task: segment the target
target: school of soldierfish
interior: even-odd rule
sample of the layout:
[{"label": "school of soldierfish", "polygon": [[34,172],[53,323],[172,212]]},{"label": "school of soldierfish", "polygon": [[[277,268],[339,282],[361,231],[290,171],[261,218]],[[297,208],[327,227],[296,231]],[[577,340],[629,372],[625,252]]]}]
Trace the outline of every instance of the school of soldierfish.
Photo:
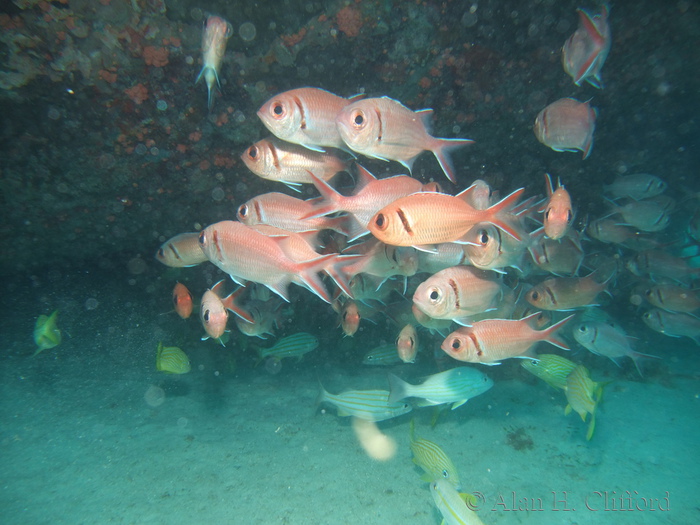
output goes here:
[{"label": "school of soldierfish", "polygon": [[[568,408],[589,422],[587,439],[591,439],[604,383],[594,381],[586,367],[558,354],[534,354],[533,347],[543,341],[552,349],[570,350],[574,343],[621,366],[630,357],[641,376],[645,359],[661,358],[635,351],[635,340],[602,304],[630,300],[639,310],[639,332],[648,328],[670,337],[690,337],[700,345],[700,296],[693,289],[700,272],[657,235],[669,226],[676,201],[664,194],[667,185],[660,177],[643,173],[620,176],[602,190],[610,212],[588,220],[580,232],[574,228],[576,195],[570,195],[564,184],[565,174],[543,174],[544,196],[525,196],[523,187],[497,199],[498,191],[479,179],[455,195],[444,193],[437,182],[423,182],[411,177],[413,162],[429,150],[449,182],[459,182],[449,153],[473,142],[463,138],[436,138],[429,133],[432,110],[413,111],[392,98],[356,96],[347,99],[312,86],[282,92],[265,102],[256,114],[271,134],[243,151],[242,160],[253,173],[266,180],[280,182],[294,190],[305,183],[314,185],[320,196],[309,201],[272,191],[240,204],[235,218],[209,225],[200,232],[182,233],[164,243],[155,257],[170,267],[187,267],[210,261],[241,287],[226,295],[224,280],[205,292],[198,311],[207,337],[221,339],[230,325],[229,311],[243,335],[272,338],[291,284],[301,286],[335,309],[344,335],[353,336],[364,319],[385,315],[396,324],[396,344],[377,347],[364,356],[365,365],[386,365],[415,362],[421,338],[424,355],[440,350],[457,362],[494,366],[517,357],[528,371],[565,393]],[[350,415],[376,422],[406,414],[415,406],[405,400],[415,397],[417,406],[459,406],[494,385],[482,366],[454,366],[413,385],[394,375],[389,376],[390,390],[351,391],[335,395],[322,389],[320,400],[336,407],[339,415]],[[575,84],[602,88],[601,72],[612,43],[606,5],[596,15],[579,8],[579,26],[563,46],[563,67]],[[538,114],[533,127],[537,140],[556,151],[581,151],[585,160],[591,153],[597,111],[588,103],[565,97],[550,104]],[[435,502],[448,523],[482,523],[455,492],[460,487],[453,465],[437,445],[417,438],[410,432],[415,461],[426,470]],[[230,25],[219,17],[208,18],[203,39],[204,66],[200,75],[206,80],[211,108]],[[260,359],[299,358],[319,345],[316,337],[302,332],[280,340],[270,349],[261,351]],[[409,173],[378,179],[363,167],[362,157],[396,162]],[[192,313],[192,294],[178,282],[173,295],[175,309],[184,319]],[[700,242],[700,216],[696,210],[684,230],[686,244]],[[339,192],[332,183],[339,172],[349,172],[355,181],[353,192]]]}]

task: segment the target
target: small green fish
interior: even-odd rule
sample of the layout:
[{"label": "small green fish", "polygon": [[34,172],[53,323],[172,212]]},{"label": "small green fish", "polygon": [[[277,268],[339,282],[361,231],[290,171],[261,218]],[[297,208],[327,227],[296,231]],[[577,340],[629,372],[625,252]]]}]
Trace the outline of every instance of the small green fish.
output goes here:
[{"label": "small green fish", "polygon": [[365,365],[386,366],[393,365],[401,363],[401,359],[399,358],[395,344],[388,344],[379,346],[371,350],[365,355],[362,363]]},{"label": "small green fish", "polygon": [[587,441],[591,439],[595,428],[595,413],[602,396],[602,390],[604,385],[591,380],[588,369],[582,365],[577,365],[569,375],[566,382],[566,395],[568,403],[565,409],[565,415],[571,414],[572,409],[578,413],[585,423],[588,414],[592,414],[586,437]]},{"label": "small green fish", "polygon": [[317,348],[319,344],[318,339],[309,333],[302,332],[286,337],[280,340],[272,347],[268,349],[258,348],[259,362],[267,358],[283,359],[289,357],[297,357],[300,361],[303,355]]},{"label": "small green fish", "polygon": [[413,462],[424,470],[425,474],[421,478],[423,481],[430,482],[440,479],[445,479],[458,490],[460,487],[459,475],[453,463],[442,449],[436,444],[428,440],[415,437],[415,424],[413,418],[410,423],[410,447],[413,454]]},{"label": "small green fish", "polygon": [[62,339],[61,332],[56,326],[58,310],[55,310],[50,316],[42,315],[37,319],[34,330],[34,339],[38,347],[32,356],[34,356],[47,349],[53,348],[60,344]]},{"label": "small green fish", "polygon": [[158,371],[175,374],[185,374],[191,371],[191,367],[188,356],[178,347],[164,347],[161,341],[159,342],[157,350],[156,361],[156,367]]},{"label": "small green fish", "polygon": [[554,387],[564,390],[566,389],[567,378],[571,372],[576,366],[576,364],[565,358],[555,354],[540,354],[536,356],[536,360],[525,360],[521,363],[522,367]]},{"label": "small green fish", "polygon": [[388,402],[389,392],[385,390],[371,390],[347,391],[338,395],[330,394],[321,385],[321,391],[316,404],[326,402],[335,406],[340,417],[354,416],[363,419],[376,422],[393,418],[410,412],[412,408],[411,404],[400,402]]}]

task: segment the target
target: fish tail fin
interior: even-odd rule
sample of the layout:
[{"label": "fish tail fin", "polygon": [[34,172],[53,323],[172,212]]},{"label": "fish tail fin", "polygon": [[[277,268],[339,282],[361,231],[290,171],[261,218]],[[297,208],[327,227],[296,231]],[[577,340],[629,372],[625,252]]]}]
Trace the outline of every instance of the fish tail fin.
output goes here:
[{"label": "fish tail fin", "polygon": [[388,402],[391,403],[402,400],[407,397],[407,393],[406,389],[407,383],[397,376],[393,374],[389,373],[387,376],[389,382],[390,388],[390,393],[388,398]]},{"label": "fish tail fin", "polygon": [[330,276],[342,292],[346,294],[348,297],[353,298],[353,294],[349,282],[348,276],[343,270],[343,268],[355,260],[357,256],[351,255],[337,255],[332,263],[325,268],[325,272]]},{"label": "fish tail fin", "polygon": [[250,323],[254,323],[254,320],[250,313],[238,306],[235,301],[239,297],[245,292],[246,288],[244,287],[239,287],[238,289],[231,293],[226,297],[221,300],[225,308],[244,320]]},{"label": "fish tail fin", "polygon": [[318,273],[326,270],[330,262],[337,258],[337,254],[329,254],[298,264],[298,276],[306,287],[327,303],[331,304],[331,298]]},{"label": "fish tail fin", "polygon": [[456,179],[454,167],[450,157],[450,152],[455,149],[472,143],[475,141],[468,139],[454,139],[436,138],[433,146],[432,151],[439,163],[444,173],[451,182],[456,183]]},{"label": "fish tail fin", "polygon": [[314,185],[321,195],[323,202],[310,212],[299,217],[300,220],[304,220],[314,218],[321,217],[341,210],[341,204],[344,198],[344,196],[335,190],[332,186],[309,171],[307,170],[314,184]]},{"label": "fish tail fin", "polygon": [[570,350],[569,346],[563,341],[555,336],[556,332],[572,320],[575,314],[573,314],[556,323],[543,331],[542,335],[544,340],[547,342],[564,350]]},{"label": "fish tail fin", "polygon": [[510,210],[517,202],[525,190],[524,188],[520,188],[487,209],[488,217],[487,222],[491,223],[518,241],[522,241],[522,235],[507,221],[500,215],[510,211]]},{"label": "fish tail fin", "polygon": [[595,430],[596,418],[596,417],[594,412],[591,416],[591,420],[590,420],[586,436],[587,441],[590,441],[592,438]]},{"label": "fish tail fin", "polygon": [[582,150],[583,148],[583,160],[585,160],[589,156],[593,146],[593,133],[589,133],[589,134],[586,140],[583,145]]}]

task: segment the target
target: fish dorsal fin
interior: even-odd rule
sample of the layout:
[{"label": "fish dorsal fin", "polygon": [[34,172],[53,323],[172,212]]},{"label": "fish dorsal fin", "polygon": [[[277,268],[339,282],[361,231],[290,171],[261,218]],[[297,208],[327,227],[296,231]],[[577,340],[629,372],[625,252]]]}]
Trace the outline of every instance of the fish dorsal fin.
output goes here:
[{"label": "fish dorsal fin", "polygon": [[432,109],[424,109],[415,111],[415,115],[419,116],[425,128],[426,132],[430,133],[432,126],[432,118],[434,110]]},{"label": "fish dorsal fin", "polygon": [[225,286],[225,279],[222,279],[213,286],[212,285],[211,291],[214,292],[220,299],[223,295],[224,290]]},{"label": "fish dorsal fin", "polygon": [[369,184],[377,180],[377,179],[374,175],[361,165],[357,164],[357,182],[353,194],[356,194],[363,189]]}]

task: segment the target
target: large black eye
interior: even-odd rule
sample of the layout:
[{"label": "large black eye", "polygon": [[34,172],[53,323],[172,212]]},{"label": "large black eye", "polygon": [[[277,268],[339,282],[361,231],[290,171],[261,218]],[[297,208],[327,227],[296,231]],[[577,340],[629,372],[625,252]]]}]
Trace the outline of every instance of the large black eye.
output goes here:
[{"label": "large black eye", "polygon": [[489,240],[489,236],[487,231],[485,230],[480,230],[479,235],[479,239],[482,244],[487,244]]},{"label": "large black eye", "polygon": [[532,301],[533,300],[538,300],[539,296],[538,292],[537,291],[533,291],[531,294]]},{"label": "large black eye", "polygon": [[431,301],[436,301],[439,299],[440,295],[439,290],[435,289],[434,289],[430,292],[429,297]]},{"label": "large black eye", "polygon": [[272,108],[273,112],[276,116],[282,116],[284,112],[284,108],[282,104],[278,102],[274,104]]},{"label": "large black eye", "polygon": [[455,338],[456,339],[453,339],[451,346],[453,349],[457,350],[461,347],[461,343],[460,340]]},{"label": "large black eye", "polygon": [[383,231],[386,227],[386,222],[384,214],[380,213],[379,213],[376,218],[375,220],[375,224],[377,228],[381,231]]},{"label": "large black eye", "polygon": [[582,325],[579,327],[579,331],[582,333],[585,333],[587,331],[587,327],[586,325]]},{"label": "large black eye", "polygon": [[248,215],[248,206],[245,204],[244,204],[240,206],[238,212],[239,217],[244,218]]},{"label": "large black eye", "polygon": [[550,213],[551,209],[547,209],[545,213],[545,220],[549,220]]},{"label": "large black eye", "polygon": [[449,474],[447,470],[445,469],[443,469],[442,474],[445,479],[449,478]]},{"label": "large black eye", "polygon": [[362,111],[357,110],[354,114],[353,121],[355,125],[355,126],[360,127],[364,126],[365,120],[364,116],[362,112]]},{"label": "large black eye", "polygon": [[206,241],[206,236],[204,231],[203,230],[200,234],[198,239],[199,241],[200,246],[204,246],[204,245]]},{"label": "large black eye", "polygon": [[650,297],[654,294],[653,293],[651,289],[649,289],[645,291],[645,295],[648,297]]},{"label": "large black eye", "polygon": [[248,156],[252,159],[256,159],[256,158],[258,154],[258,148],[255,146],[251,146],[248,150]]},{"label": "large black eye", "polygon": [[206,310],[203,315],[203,319],[205,323],[208,323],[210,319],[210,310]]},{"label": "large black eye", "polygon": [[571,211],[572,210],[568,210],[567,215],[567,223],[571,223],[573,219],[573,215]]},{"label": "large black eye", "polygon": [[158,251],[158,257],[163,258],[164,258],[164,252],[163,248],[160,248]]}]

